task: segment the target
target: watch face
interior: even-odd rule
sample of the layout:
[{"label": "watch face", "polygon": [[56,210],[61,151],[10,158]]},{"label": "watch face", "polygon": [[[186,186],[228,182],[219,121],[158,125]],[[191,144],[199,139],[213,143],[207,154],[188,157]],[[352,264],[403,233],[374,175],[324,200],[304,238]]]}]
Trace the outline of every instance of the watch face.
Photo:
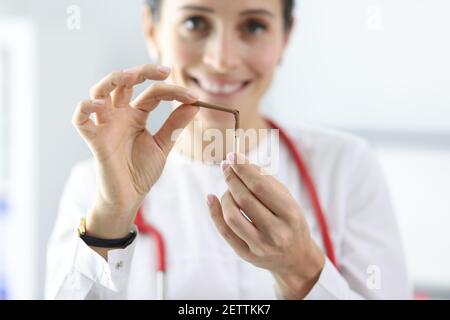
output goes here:
[{"label": "watch face", "polygon": [[85,234],[86,232],[86,226],[85,228],[86,221],[85,217],[82,217],[80,221],[80,222],[79,226],[77,230],[78,230],[78,235],[80,236]]}]

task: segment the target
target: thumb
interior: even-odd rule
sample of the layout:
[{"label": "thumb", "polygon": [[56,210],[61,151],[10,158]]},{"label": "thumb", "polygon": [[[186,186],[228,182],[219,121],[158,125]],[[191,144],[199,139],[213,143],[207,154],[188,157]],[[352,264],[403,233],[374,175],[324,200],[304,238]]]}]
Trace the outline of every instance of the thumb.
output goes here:
[{"label": "thumb", "polygon": [[154,136],[154,138],[158,143],[166,155],[169,153],[176,141],[176,139],[181,132],[190,122],[195,116],[198,112],[200,108],[196,106],[182,104],[173,111],[165,122],[159,130]]}]

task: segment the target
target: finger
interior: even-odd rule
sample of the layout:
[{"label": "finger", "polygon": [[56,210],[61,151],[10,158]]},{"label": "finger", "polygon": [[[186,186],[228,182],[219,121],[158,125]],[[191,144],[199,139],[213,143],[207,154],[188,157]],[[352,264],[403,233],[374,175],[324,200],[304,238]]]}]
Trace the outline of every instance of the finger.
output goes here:
[{"label": "finger", "polygon": [[178,86],[166,84],[159,82],[153,84],[138,96],[131,104],[135,108],[141,110],[145,112],[151,112],[162,100],[167,101],[171,101],[176,100],[182,103],[191,104],[197,101],[198,97],[192,92],[185,88]]},{"label": "finger", "polygon": [[258,231],[253,224],[244,217],[239,208],[233,199],[230,192],[226,191],[221,200],[222,210],[225,222],[236,235],[247,243],[248,246],[251,247],[258,242]]},{"label": "finger", "polygon": [[212,195],[208,195],[207,201],[210,214],[215,225],[218,231],[221,235],[234,250],[240,256],[245,259],[251,259],[251,253],[247,244],[234,233],[231,229],[226,223],[224,219],[222,210],[221,205],[219,201],[216,196]]},{"label": "finger", "polygon": [[105,77],[91,89],[91,99],[102,98],[107,98],[112,92],[112,91],[121,86],[125,86],[131,88],[135,85],[143,82],[146,80],[165,80],[170,73],[170,69],[167,67],[149,64],[144,65],[132,68],[122,71],[113,72]]},{"label": "finger", "polygon": [[132,87],[124,86],[120,86],[111,92],[112,104],[113,105],[117,108],[121,108],[128,107],[133,94],[133,89]]},{"label": "finger", "polygon": [[167,79],[171,71],[169,67],[159,65],[151,64],[145,64],[125,70],[124,69],[124,73],[132,74],[132,81],[131,85],[133,86],[142,83],[147,80],[157,80],[161,81]]},{"label": "finger", "polygon": [[95,85],[91,88],[90,93],[92,99],[103,99],[110,98],[111,92],[117,88],[117,87],[131,85],[134,77],[136,76],[132,74],[120,71],[116,71],[111,73],[106,76]]},{"label": "finger", "polygon": [[221,165],[224,177],[233,198],[236,203],[244,212],[249,218],[259,231],[266,231],[275,226],[278,222],[276,216],[260,202],[240,179],[225,160]]},{"label": "finger", "polygon": [[292,209],[296,204],[286,187],[271,175],[263,174],[263,168],[249,162],[242,154],[231,153],[227,155],[227,161],[230,163],[233,170],[250,191],[273,213],[278,216],[289,216]]},{"label": "finger", "polygon": [[80,129],[89,130],[94,130],[95,126],[90,117],[94,113],[100,109],[103,105],[104,107],[106,103],[104,100],[99,99],[95,100],[86,100],[79,103],[76,109],[72,118],[72,122],[74,126]]},{"label": "finger", "polygon": [[194,106],[190,105],[181,105],[173,111],[165,122],[162,126],[154,136],[155,140],[160,147],[164,154],[168,154],[172,148],[176,141],[179,135],[182,131],[189,123],[195,116],[199,112],[199,107]]}]

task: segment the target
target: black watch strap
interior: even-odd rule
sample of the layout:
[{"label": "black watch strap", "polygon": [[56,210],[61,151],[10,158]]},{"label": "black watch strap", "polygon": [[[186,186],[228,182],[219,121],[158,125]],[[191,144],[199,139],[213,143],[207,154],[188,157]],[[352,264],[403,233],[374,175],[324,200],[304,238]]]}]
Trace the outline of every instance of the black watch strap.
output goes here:
[{"label": "black watch strap", "polygon": [[90,236],[86,234],[86,217],[81,217],[80,224],[78,228],[78,234],[81,239],[89,246],[104,248],[125,248],[133,242],[137,235],[137,231],[134,230],[129,233],[126,237],[118,239],[104,239]]},{"label": "black watch strap", "polygon": [[104,248],[125,248],[133,242],[136,237],[137,233],[136,231],[131,231],[126,237],[118,239],[106,239],[98,238],[86,235],[87,234],[81,234],[80,237],[85,243],[89,246]]}]

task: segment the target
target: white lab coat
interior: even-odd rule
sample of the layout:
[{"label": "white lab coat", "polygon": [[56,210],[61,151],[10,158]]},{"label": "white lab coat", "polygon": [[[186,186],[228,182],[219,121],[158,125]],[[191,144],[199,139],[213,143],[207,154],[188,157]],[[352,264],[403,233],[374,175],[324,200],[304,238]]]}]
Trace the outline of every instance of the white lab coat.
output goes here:
[{"label": "white lab coat", "polygon": [[[319,279],[305,299],[310,299],[411,298],[411,290],[408,281],[400,239],[391,203],[380,166],[366,141],[349,134],[308,126],[284,128],[298,146],[313,178],[329,227],[340,268],[339,273],[327,258]],[[220,197],[227,188],[219,167],[194,162],[173,150],[170,154],[163,174],[144,201],[144,217],[162,232],[167,247],[167,299],[279,299],[274,289],[274,280],[269,271],[258,268],[238,257],[217,231],[209,215],[205,200],[208,193],[214,193]],[[96,186],[94,161],[90,160],[77,164],[72,170],[61,199],[58,217],[48,247],[46,289],[46,297],[52,299],[150,299],[156,298],[155,281],[155,252],[152,238],[140,234],[132,244],[124,249],[110,250],[107,262],[87,246],[76,234],[79,221],[93,204]],[[274,176],[287,186],[293,196],[303,208],[314,239],[322,247],[322,240],[308,194],[301,182],[298,171],[285,145],[281,144],[278,172]],[[254,163],[258,160],[256,149],[248,156]],[[260,151],[268,140],[261,142]]]}]

